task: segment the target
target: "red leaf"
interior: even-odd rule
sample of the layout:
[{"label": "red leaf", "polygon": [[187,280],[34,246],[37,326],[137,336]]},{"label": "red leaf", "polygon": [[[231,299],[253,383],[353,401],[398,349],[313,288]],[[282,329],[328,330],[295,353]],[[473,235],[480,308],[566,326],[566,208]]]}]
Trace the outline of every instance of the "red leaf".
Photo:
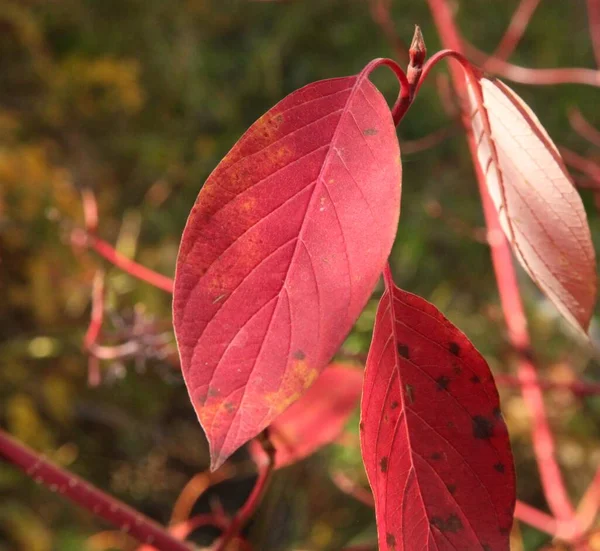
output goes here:
[{"label": "red leaf", "polygon": [[234,451],[266,427],[310,386],[337,350],[369,298],[390,251],[394,239],[399,213],[401,168],[395,128],[385,99],[368,80],[366,70],[361,75],[317,82],[293,92],[252,125],[206,181],[190,214],[180,247],[174,288],[174,321],[185,382],[211,448],[212,470],[222,464]]},{"label": "red leaf", "polygon": [[[496,79],[480,78],[478,90],[470,84],[470,94],[474,112],[472,123],[478,145],[478,159],[486,178],[487,187],[498,212],[503,229],[519,261],[535,282],[554,303],[562,314],[577,327],[587,331],[595,303],[597,286],[595,256],[584,207],[554,144],[531,109],[507,86]],[[477,108],[477,95],[482,102],[484,108]]]},{"label": "red leaf", "polygon": [[[362,370],[338,364],[332,364],[325,370],[304,396],[292,405],[270,425],[270,438],[276,448],[275,464],[276,468],[281,468],[306,458],[322,447],[334,441],[341,433],[350,415],[356,406],[361,394],[363,375]],[[266,456],[259,443],[254,439],[251,443],[251,452],[258,462]]]},{"label": "red leaf", "polygon": [[509,537],[515,500],[514,470],[508,434],[500,413],[498,393],[486,362],[465,336],[432,305],[423,299],[399,289],[393,285],[382,297],[377,313],[372,344],[367,361],[361,411],[361,443],[363,458],[375,500],[380,550],[385,551],[407,551],[418,550],[505,551],[509,549]]}]

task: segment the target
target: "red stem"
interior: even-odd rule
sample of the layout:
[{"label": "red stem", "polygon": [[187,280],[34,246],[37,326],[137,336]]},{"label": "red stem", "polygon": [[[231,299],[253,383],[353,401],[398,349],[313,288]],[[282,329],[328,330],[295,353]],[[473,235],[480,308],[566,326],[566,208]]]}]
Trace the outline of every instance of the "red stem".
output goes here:
[{"label": "red stem", "polygon": [[588,176],[600,185],[600,165],[595,162],[580,155],[562,146],[558,148],[562,158],[566,164]]},{"label": "red stem", "polygon": [[489,56],[474,46],[461,39],[465,47],[465,52],[477,62],[485,67],[486,71],[518,83],[529,85],[583,84],[600,88],[600,71],[592,69],[575,67],[541,69],[524,67],[509,63],[501,59]]},{"label": "red stem", "polygon": [[557,531],[557,523],[554,518],[518,500],[515,507],[515,518],[531,526],[532,526],[545,533],[555,536]]},{"label": "red stem", "polygon": [[275,460],[275,449],[265,432],[258,436],[258,440],[262,446],[267,456],[267,460],[265,464],[259,467],[260,469],[258,478],[247,500],[232,520],[230,525],[223,535],[216,547],[215,551],[225,551],[230,541],[235,538],[254,513],[259,505],[263,498],[274,470]]},{"label": "red stem", "polygon": [[[518,377],[523,384],[522,393],[533,422],[533,445],[545,496],[554,515],[560,519],[571,519],[575,513],[568,497],[560,470],[555,458],[554,441],[549,424],[535,366],[526,354],[520,354],[518,365]],[[486,188],[485,177],[478,162],[474,163],[485,215],[494,269],[503,310],[507,325],[510,342],[517,351],[530,351],[530,341],[522,302],[520,296],[510,250],[501,228],[495,208]],[[443,45],[460,53],[462,49],[462,42],[453,19],[452,13],[446,0],[428,0],[431,11]],[[450,64],[451,74],[456,89],[461,97],[467,97],[467,87],[465,73],[455,64]],[[463,108],[463,123],[467,131],[470,150],[473,159],[477,159],[477,146],[467,113]],[[459,55],[459,60],[465,69],[470,70],[461,60]],[[472,69],[467,75],[473,77]]]},{"label": "red stem", "polygon": [[141,542],[154,545],[163,551],[190,551],[190,547],[173,537],[161,526],[120,501],[96,488],[82,479],[59,467],[19,442],[0,429],[0,456],[16,466],[35,481],[64,496],[112,524],[122,531],[131,535]]},{"label": "red stem", "polygon": [[[600,395],[600,383],[578,381],[558,382],[560,381],[538,380],[536,384],[543,390],[564,390],[569,391],[578,396],[582,397],[589,396]],[[523,387],[524,383],[517,377],[509,375],[495,375],[496,384],[511,387]]]},{"label": "red stem", "polygon": [[597,67],[600,68],[600,0],[587,0],[588,21],[591,40],[592,42],[594,55]]},{"label": "red stem", "polygon": [[491,57],[498,59],[505,60],[509,58],[517,46],[525,31],[529,22],[541,0],[522,0],[518,7],[514,12],[508,27]]},{"label": "red stem", "polygon": [[88,235],[89,246],[100,255],[117,267],[133,276],[167,292],[172,293],[173,289],[173,280],[170,278],[147,268],[126,257],[117,251],[107,242],[93,235]]},{"label": "red stem", "polygon": [[600,131],[590,124],[584,117],[579,109],[573,108],[568,112],[569,121],[573,129],[581,136],[596,146],[600,148]]},{"label": "red stem", "polygon": [[397,58],[403,62],[408,58],[408,48],[396,32],[390,13],[390,0],[369,0],[371,15],[373,19],[383,32],[394,51]]}]

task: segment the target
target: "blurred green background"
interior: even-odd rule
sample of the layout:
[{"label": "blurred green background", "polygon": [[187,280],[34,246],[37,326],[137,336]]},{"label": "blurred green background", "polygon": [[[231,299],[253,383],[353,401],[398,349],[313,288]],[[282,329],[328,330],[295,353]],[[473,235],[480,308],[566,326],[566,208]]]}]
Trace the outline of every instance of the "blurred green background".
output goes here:
[{"label": "blurred green background", "polygon": [[[357,73],[371,58],[395,54],[370,15],[367,1],[232,2],[225,0],[0,0],[0,424],[23,442],[165,524],[178,494],[188,479],[208,466],[207,446],[177,369],[172,366],[171,296],[120,272],[91,252],[71,245],[70,233],[82,224],[81,188],[93,189],[99,202],[99,234],[120,251],[159,272],[172,277],[179,239],[188,213],[205,178],[246,128],[281,97],[314,80]],[[399,285],[432,301],[475,342],[497,374],[514,372],[487,247],[481,240],[483,220],[470,157],[461,131],[429,150],[413,152],[409,141],[452,124],[439,99],[436,83],[446,75],[446,66],[437,69],[400,126],[404,168],[402,217],[392,262]],[[259,550],[331,550],[376,539],[373,511],[340,492],[329,477],[337,469],[364,485],[355,414],[341,445],[329,447],[306,461],[276,473],[268,495],[249,530],[249,539]],[[0,462],[0,551],[98,550],[115,547],[102,522],[32,482],[11,466]],[[594,66],[584,0],[548,0],[542,3],[511,62],[533,67]],[[548,393],[548,409],[558,442],[558,454],[572,496],[580,497],[600,461],[600,399]],[[519,275],[543,377],[600,379],[599,361],[573,335],[523,273]],[[539,87],[514,85],[558,143],[600,160],[600,154],[570,129],[566,112],[578,106],[591,123],[600,128],[599,89],[573,85]],[[101,362],[102,385],[91,389],[87,383],[88,359],[81,345],[90,316],[90,297],[95,271],[106,268],[107,309],[101,342],[110,346],[146,334],[146,353],[130,360]],[[545,510],[531,447],[527,412],[517,390],[501,390],[516,457],[519,498]],[[453,0],[458,23],[465,36],[484,51],[493,51],[518,3],[514,0]],[[399,36],[409,43],[415,22],[421,25],[430,54],[440,45],[425,1],[395,0],[391,12]],[[252,475],[242,475],[203,496],[194,511],[207,511],[217,495],[228,511],[236,511],[252,485]],[[374,296],[343,349],[348,354],[367,352],[377,300]],[[514,534],[513,549],[538,550],[549,538],[522,525]],[[589,191],[584,196],[596,245],[600,247],[600,223]],[[396,93],[397,83],[383,71],[374,78],[389,99]],[[218,532],[198,530],[192,540],[206,545]],[[235,457],[244,464],[244,451]],[[597,319],[591,333],[598,336]]]}]

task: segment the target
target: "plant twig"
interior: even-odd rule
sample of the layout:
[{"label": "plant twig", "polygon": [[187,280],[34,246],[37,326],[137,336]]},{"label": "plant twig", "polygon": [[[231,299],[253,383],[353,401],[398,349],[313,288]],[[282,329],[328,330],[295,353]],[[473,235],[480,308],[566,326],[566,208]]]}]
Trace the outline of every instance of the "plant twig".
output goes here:
[{"label": "plant twig", "polygon": [[597,67],[600,68],[600,0],[587,0],[587,6],[589,30],[593,48],[594,55]]},{"label": "plant twig", "polygon": [[30,448],[18,442],[4,431],[0,429],[0,456],[20,469],[29,477],[35,481],[64,496],[101,518],[114,525],[123,532],[131,535],[143,543],[156,545],[162,551],[190,551],[190,547],[170,535],[165,528],[113,497],[103,492],[82,479],[56,465]]},{"label": "plant twig", "polygon": [[600,395],[600,383],[577,381],[558,381],[542,380],[538,379],[536,383],[523,383],[519,378],[514,376],[501,374],[495,376],[496,383],[499,385],[518,388],[522,388],[526,384],[536,384],[540,389],[545,390],[569,391],[577,396],[582,397]]},{"label": "plant twig", "polygon": [[[597,147],[600,147],[600,131],[590,124],[583,116],[580,110],[576,108],[571,108],[568,113],[568,117],[572,128],[581,136]],[[600,33],[600,28],[598,32]]]},{"label": "plant twig", "polygon": [[264,431],[257,438],[266,454],[267,458],[264,465],[259,465],[259,474],[256,482],[249,496],[244,504],[236,514],[225,532],[217,544],[215,551],[225,551],[230,541],[236,537],[251,517],[259,505],[263,498],[274,470],[276,450],[268,437],[268,432]]},{"label": "plant twig", "polygon": [[[554,441],[549,424],[535,366],[528,354],[520,354],[518,365],[518,377],[523,384],[522,393],[532,419],[533,428],[532,435],[534,449],[544,492],[551,510],[558,519],[572,519],[574,511],[568,497],[559,467],[555,458]],[[479,164],[475,160],[474,164],[483,204],[488,233],[495,238],[489,240],[493,264],[502,306],[507,325],[510,342],[517,351],[530,351],[530,342],[524,310],[518,287],[511,253],[504,235],[494,206],[487,190],[485,177]],[[463,46],[449,6],[446,0],[428,0],[431,11],[443,45],[460,53]],[[466,76],[457,64],[450,64],[451,75],[456,89],[461,97],[466,97]],[[469,113],[463,111],[463,122],[467,131],[469,145],[473,159],[477,159],[477,145],[470,122]]]},{"label": "plant twig", "polygon": [[[528,25],[530,20],[538,6],[541,0],[521,0],[520,4],[514,12],[508,27],[494,51],[490,56],[495,59],[507,60],[514,51],[522,37]],[[483,68],[487,69],[485,63]]]},{"label": "plant twig", "polygon": [[88,244],[94,251],[114,265],[132,276],[167,292],[172,293],[173,287],[173,279],[158,273],[128,258],[117,251],[107,242],[93,235],[88,234]]},{"label": "plant twig", "polygon": [[393,50],[398,61],[403,63],[408,60],[409,54],[407,46],[398,35],[391,17],[390,10],[391,0],[368,0],[373,21],[379,26]]},{"label": "plant twig", "polygon": [[[84,338],[84,348],[89,351],[97,342],[102,326],[104,314],[104,272],[101,270],[97,270],[93,280],[92,295],[92,305],[90,322]],[[91,386],[97,386],[100,382],[100,369],[99,358],[91,353],[88,360],[88,384]]]},{"label": "plant twig", "polygon": [[484,66],[487,71],[517,83],[529,85],[582,84],[600,88],[600,70],[576,67],[556,68],[532,68],[516,65],[488,55],[462,39],[467,55],[480,65]]},{"label": "plant twig", "polygon": [[600,164],[593,161],[582,156],[563,146],[559,146],[559,151],[564,162],[568,165],[589,177],[600,185]]}]

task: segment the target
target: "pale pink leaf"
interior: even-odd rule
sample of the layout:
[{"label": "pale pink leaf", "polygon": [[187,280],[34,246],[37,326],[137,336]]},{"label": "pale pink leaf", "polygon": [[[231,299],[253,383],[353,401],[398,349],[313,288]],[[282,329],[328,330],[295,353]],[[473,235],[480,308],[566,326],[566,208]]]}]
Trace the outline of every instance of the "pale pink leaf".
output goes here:
[{"label": "pale pink leaf", "polygon": [[[535,115],[516,93],[497,79],[481,78],[476,82],[469,85],[473,129],[478,148],[478,161],[485,176],[488,190],[499,215],[500,222],[518,260],[534,281],[556,306],[562,315],[577,327],[587,331],[595,303],[597,286],[594,251],[584,207],[555,146]],[[478,105],[477,96],[482,100],[482,106]]]}]

